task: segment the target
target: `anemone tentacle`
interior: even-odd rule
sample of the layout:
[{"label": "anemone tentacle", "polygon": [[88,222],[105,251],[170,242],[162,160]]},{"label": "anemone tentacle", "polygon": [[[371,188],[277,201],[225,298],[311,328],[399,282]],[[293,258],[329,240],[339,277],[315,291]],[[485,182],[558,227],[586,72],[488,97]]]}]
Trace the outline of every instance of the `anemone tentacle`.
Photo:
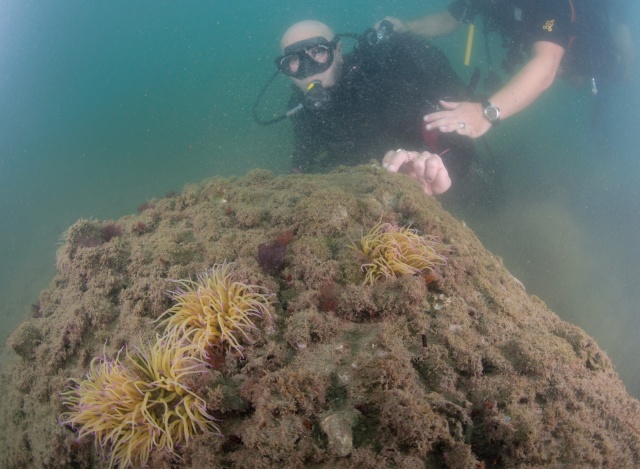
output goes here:
[{"label": "anemone tentacle", "polygon": [[151,452],[156,449],[164,449],[177,456],[175,448],[189,441],[196,434],[208,432],[220,433],[213,416],[207,413],[205,400],[187,388],[181,381],[184,377],[204,371],[206,366],[196,355],[196,346],[173,336],[157,337],[156,343],[132,351],[126,350],[122,361],[120,352],[114,360],[97,357],[91,363],[85,379],[71,381],[75,384],[69,391],[62,393],[64,403],[69,410],[61,415],[61,423],[70,425],[78,430],[78,439],[93,434],[97,451],[105,455],[110,452],[109,466],[125,467],[146,465]]},{"label": "anemone tentacle", "polygon": [[359,243],[352,242],[351,247],[361,252],[367,261],[360,267],[365,274],[364,285],[372,285],[379,279],[389,280],[402,275],[413,275],[427,271],[431,271],[438,265],[446,265],[446,259],[442,254],[449,251],[449,247],[438,242],[434,236],[421,235],[415,230],[408,227],[402,227],[389,223],[379,223],[362,235]]},{"label": "anemone tentacle", "polygon": [[233,264],[215,264],[209,271],[197,276],[197,280],[177,280],[179,287],[168,294],[174,302],[173,306],[157,319],[160,325],[165,327],[165,333],[186,338],[197,346],[202,357],[206,356],[208,349],[213,346],[223,345],[234,349],[241,354],[243,350],[240,338],[250,343],[252,339],[251,333],[259,329],[251,318],[267,319],[271,317],[271,306],[273,295],[266,287],[255,285],[247,285],[234,280]]}]

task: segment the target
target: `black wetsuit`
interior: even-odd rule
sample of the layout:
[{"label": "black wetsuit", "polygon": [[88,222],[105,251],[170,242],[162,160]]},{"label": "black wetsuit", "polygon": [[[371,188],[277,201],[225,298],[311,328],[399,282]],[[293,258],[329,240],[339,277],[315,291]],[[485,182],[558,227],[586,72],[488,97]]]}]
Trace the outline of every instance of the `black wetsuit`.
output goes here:
[{"label": "black wetsuit", "polygon": [[[461,100],[467,98],[466,86],[453,70],[448,60],[439,49],[425,41],[404,34],[396,34],[385,43],[372,46],[360,44],[350,53],[345,55],[342,74],[338,84],[331,89],[332,106],[326,111],[302,110],[292,117],[296,145],[292,157],[292,168],[304,172],[343,164],[350,165],[366,163],[373,159],[380,160],[387,151],[400,148],[418,151],[427,150],[439,153],[449,149],[442,157],[453,178],[463,175],[474,155],[474,149],[470,139],[454,134],[432,135],[431,146],[423,140],[423,116],[434,110],[440,99]],[[291,100],[292,106],[302,101],[302,94],[296,87]]]},{"label": "black wetsuit", "polygon": [[455,0],[448,8],[449,13],[458,21],[465,23],[470,22],[478,15],[482,16],[489,31],[495,30],[502,34],[504,43],[508,50],[503,66],[507,72],[512,73],[515,66],[526,61],[535,42],[545,41],[561,45],[566,51],[561,67],[564,73],[575,75],[583,75],[599,78],[607,78],[615,73],[617,56],[610,29],[609,14],[615,16],[617,21],[623,23],[628,5],[624,1],[608,0]]}]

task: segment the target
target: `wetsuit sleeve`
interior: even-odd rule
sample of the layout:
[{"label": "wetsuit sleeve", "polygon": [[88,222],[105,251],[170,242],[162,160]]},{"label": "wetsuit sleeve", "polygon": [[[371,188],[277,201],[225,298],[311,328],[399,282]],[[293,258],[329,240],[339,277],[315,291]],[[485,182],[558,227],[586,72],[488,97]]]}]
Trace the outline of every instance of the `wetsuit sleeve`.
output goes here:
[{"label": "wetsuit sleeve", "polygon": [[479,13],[477,0],[455,0],[449,5],[448,10],[452,17],[461,23],[470,23],[475,17]]},{"label": "wetsuit sleeve", "polygon": [[573,11],[572,2],[567,0],[563,1],[555,0],[539,0],[536,10],[530,19],[525,19],[528,23],[528,29],[530,32],[530,40],[532,44],[539,41],[550,42],[561,46],[566,49],[573,34],[573,28],[572,19]]}]

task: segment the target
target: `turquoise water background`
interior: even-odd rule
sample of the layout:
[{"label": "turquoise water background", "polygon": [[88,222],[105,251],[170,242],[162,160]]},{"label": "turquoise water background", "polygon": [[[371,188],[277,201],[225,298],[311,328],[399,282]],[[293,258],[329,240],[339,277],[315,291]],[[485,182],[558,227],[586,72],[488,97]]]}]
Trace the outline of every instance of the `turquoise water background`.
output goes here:
[{"label": "turquoise water background", "polygon": [[[6,0],[0,2],[0,326],[0,340],[4,341],[20,321],[30,316],[30,306],[55,275],[55,253],[61,233],[79,217],[118,218],[134,211],[146,200],[214,175],[241,175],[258,166],[279,173],[287,173],[291,139],[288,123],[265,128],[251,122],[251,107],[258,91],[272,72],[280,35],[294,21],[311,18],[325,21],[338,31],[360,32],[387,14],[407,19],[438,10],[447,1],[350,1],[346,7],[342,1],[118,1],[107,2]],[[529,109],[506,122],[487,137],[494,151],[481,151],[484,164],[500,188],[498,198],[469,207],[450,207],[526,286],[528,291],[541,297],[559,316],[584,328],[608,352],[631,393],[640,397],[640,246],[640,152],[637,147],[640,93],[637,81],[615,87],[597,128],[590,121],[594,101],[587,88],[576,88],[560,81]],[[438,41],[466,80],[472,71],[462,65],[467,31]],[[286,101],[286,82],[280,79],[267,95],[264,105],[280,113]],[[477,36],[472,64],[482,66],[486,61]],[[640,25],[639,7],[634,4],[632,25]]]}]

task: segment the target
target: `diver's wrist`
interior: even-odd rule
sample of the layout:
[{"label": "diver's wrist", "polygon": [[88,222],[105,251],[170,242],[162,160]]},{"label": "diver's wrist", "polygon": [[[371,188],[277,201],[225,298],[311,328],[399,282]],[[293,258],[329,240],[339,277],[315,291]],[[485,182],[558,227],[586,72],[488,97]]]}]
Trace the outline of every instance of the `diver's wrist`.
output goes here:
[{"label": "diver's wrist", "polygon": [[491,103],[488,99],[484,99],[480,103],[482,107],[482,115],[484,119],[494,127],[498,125],[501,120],[501,111],[499,107]]}]

